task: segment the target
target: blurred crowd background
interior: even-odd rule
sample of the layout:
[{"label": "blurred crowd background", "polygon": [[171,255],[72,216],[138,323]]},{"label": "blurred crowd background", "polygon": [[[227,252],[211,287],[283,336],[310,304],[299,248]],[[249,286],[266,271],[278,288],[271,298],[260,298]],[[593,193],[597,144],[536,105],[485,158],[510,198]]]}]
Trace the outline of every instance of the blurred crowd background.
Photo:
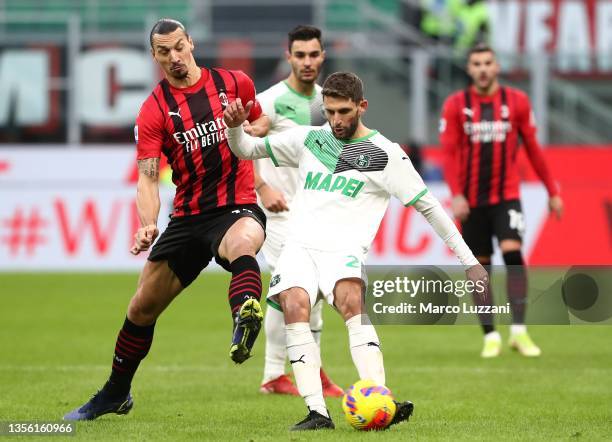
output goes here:
[{"label": "blurred crowd background", "polygon": [[612,71],[612,4],[601,0],[505,0],[501,1],[467,0],[168,0],[0,0],[0,78],[3,89],[0,95],[0,143],[59,143],[69,145],[130,142],[134,118],[140,104],[160,77],[148,53],[148,32],[158,17],[174,17],[184,22],[196,42],[196,57],[206,65],[240,69],[252,76],[261,91],[288,73],[284,53],[287,31],[299,24],[312,24],[323,29],[328,58],[324,73],[347,69],[358,73],[365,81],[367,95],[372,105],[367,122],[400,141],[431,145],[438,143],[436,129],[441,103],[452,90],[466,86],[463,53],[476,41],[488,41],[498,52],[506,82],[529,92],[539,124],[541,141],[545,144],[607,144],[612,137],[612,89],[607,87]]}]

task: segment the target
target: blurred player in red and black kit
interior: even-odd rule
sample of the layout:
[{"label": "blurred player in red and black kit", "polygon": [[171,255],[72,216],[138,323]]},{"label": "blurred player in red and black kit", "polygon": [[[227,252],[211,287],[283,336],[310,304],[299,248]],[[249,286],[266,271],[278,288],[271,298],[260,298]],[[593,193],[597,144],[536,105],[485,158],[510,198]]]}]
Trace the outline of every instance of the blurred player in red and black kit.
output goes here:
[{"label": "blurred player in red and black kit", "polygon": [[[196,65],[192,52],[195,45],[180,22],[169,19],[160,19],[150,32],[151,53],[166,75],[144,103],[137,118],[135,130],[139,175],[137,189],[137,206],[142,227],[138,229],[131,253],[136,254],[148,250],[158,235],[157,222],[160,206],[158,183],[161,152],[167,156],[177,188],[170,224],[153,247],[140,277],[136,293],[129,303],[126,319],[117,339],[110,378],[103,387],[88,403],[64,416],[68,420],[90,420],[107,413],[125,414],[132,408],[130,385],[139,364],[149,351],[157,318],[176,296],[194,280],[213,258],[232,275],[228,294],[234,329],[229,356],[238,364],[248,359],[263,318],[259,301],[261,294],[261,275],[255,256],[264,241],[265,216],[257,204],[252,162],[237,159],[227,145],[223,112],[228,103],[239,98],[244,102],[255,101],[255,90],[252,80],[240,71],[202,68]],[[248,118],[252,122],[265,117],[256,101]]]},{"label": "blurred player in red and black kit", "polygon": [[[496,237],[507,268],[507,292],[512,309],[513,323],[511,327],[509,345],[525,356],[540,356],[541,350],[532,342],[524,324],[527,289],[527,279],[521,250],[524,222],[519,196],[519,180],[516,156],[519,146],[519,135],[524,144],[529,160],[548,191],[550,210],[560,217],[564,208],[557,187],[547,167],[536,138],[536,125],[527,95],[520,90],[500,85],[498,81],[499,67],[493,50],[485,44],[477,44],[468,54],[467,69],[473,84],[465,90],[457,91],[445,100],[440,123],[440,139],[444,153],[444,175],[452,194],[452,212],[461,223],[463,237],[481,264],[490,267],[493,250],[492,237]],[[484,314],[479,317],[486,335],[481,357],[497,357],[501,351],[501,337],[494,328],[492,314]],[[490,291],[489,298],[479,302],[491,304]]]}]

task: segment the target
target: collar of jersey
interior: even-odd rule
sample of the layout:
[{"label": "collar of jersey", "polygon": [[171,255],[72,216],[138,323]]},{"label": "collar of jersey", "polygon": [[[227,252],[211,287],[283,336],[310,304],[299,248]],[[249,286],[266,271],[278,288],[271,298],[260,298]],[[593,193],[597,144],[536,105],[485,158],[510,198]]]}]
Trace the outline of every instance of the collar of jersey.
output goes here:
[{"label": "collar of jersey", "polygon": [[188,87],[183,88],[179,88],[174,86],[166,79],[169,86],[172,90],[182,93],[192,93],[200,89],[207,80],[210,74],[207,68],[201,68],[201,76],[199,80],[194,84]]},{"label": "collar of jersey", "polygon": [[483,95],[478,92],[474,85],[470,85],[470,93],[477,97],[479,102],[487,103],[489,102],[493,102],[496,98],[501,92],[501,86],[499,86],[497,90],[491,95]]},{"label": "collar of jersey", "polygon": [[367,140],[377,134],[378,134],[378,130],[371,130],[368,134],[362,137],[354,139],[346,140],[347,141],[341,140],[344,145],[354,144],[355,143]]},{"label": "collar of jersey", "polygon": [[289,90],[289,91],[302,98],[309,100],[313,99],[316,95],[316,85],[315,87],[312,94],[310,96],[302,94],[297,91],[290,86],[287,80],[282,81],[285,85]]}]

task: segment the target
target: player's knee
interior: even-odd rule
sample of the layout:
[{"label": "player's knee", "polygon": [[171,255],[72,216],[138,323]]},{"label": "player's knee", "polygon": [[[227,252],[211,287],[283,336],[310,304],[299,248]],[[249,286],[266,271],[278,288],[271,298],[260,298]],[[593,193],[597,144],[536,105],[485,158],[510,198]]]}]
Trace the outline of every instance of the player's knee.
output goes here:
[{"label": "player's knee", "polygon": [[362,281],[356,278],[352,278],[350,279],[342,280],[337,283],[334,289],[334,304],[344,319],[345,321],[352,317],[362,313],[362,305],[361,298],[364,287]]},{"label": "player's knee", "polygon": [[339,298],[337,297],[335,301],[335,305],[345,321],[353,317],[362,313],[362,307],[361,298],[360,294],[356,293],[351,293]]},{"label": "player's knee", "polygon": [[241,256],[247,255],[254,256],[256,255],[263,241],[263,234],[250,230],[240,230],[242,231],[233,232],[226,240],[226,252],[227,258],[231,261]]},{"label": "player's knee", "polygon": [[129,319],[139,325],[146,325],[155,322],[160,312],[157,303],[149,301],[143,297],[141,292],[139,290],[129,303],[127,315]]},{"label": "player's knee", "polygon": [[308,296],[300,296],[300,294],[288,290],[280,294],[279,298],[285,319],[285,323],[304,322],[308,322],[310,314],[310,306]]}]

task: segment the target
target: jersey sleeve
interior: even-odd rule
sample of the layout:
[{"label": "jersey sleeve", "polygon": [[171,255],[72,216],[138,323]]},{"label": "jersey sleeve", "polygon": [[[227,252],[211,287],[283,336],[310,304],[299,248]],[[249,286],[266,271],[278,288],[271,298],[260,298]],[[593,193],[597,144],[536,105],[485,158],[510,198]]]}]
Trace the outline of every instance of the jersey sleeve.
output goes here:
[{"label": "jersey sleeve", "polygon": [[517,114],[517,123],[519,132],[524,142],[535,140],[537,135],[537,128],[534,115],[531,106],[530,101],[527,95],[520,92],[516,92]]},{"label": "jersey sleeve", "polygon": [[427,193],[427,188],[421,177],[412,164],[408,156],[403,151],[399,145],[394,143],[387,149],[388,158],[388,162],[382,173],[381,185],[388,193],[398,198],[404,206],[410,206],[416,203],[421,197]]},{"label": "jersey sleeve", "polygon": [[136,119],[136,124],[134,128],[134,133],[137,150],[137,159],[140,160],[148,158],[156,158],[161,157],[161,152],[165,137],[164,132],[164,119],[161,110],[154,101],[154,99],[151,95],[143,104]]},{"label": "jersey sleeve", "polygon": [[439,124],[439,134],[443,155],[443,174],[453,196],[461,193],[459,182],[459,151],[462,135],[460,115],[455,100],[451,97],[444,102],[442,113]]},{"label": "jersey sleeve", "polygon": [[553,196],[559,193],[558,187],[552,176],[544,158],[541,148],[537,140],[537,129],[534,115],[528,98],[526,94],[521,93],[517,96],[518,122],[518,129],[524,144],[527,155],[533,168],[547,189],[549,196]]},{"label": "jersey sleeve", "polygon": [[257,95],[257,100],[259,103],[264,114],[267,115],[270,120],[270,123],[272,127],[276,124],[277,120],[277,114],[275,110],[273,94],[270,93],[270,89]]},{"label": "jersey sleeve", "polygon": [[265,137],[264,142],[269,156],[273,163],[277,167],[298,167],[299,163],[304,151],[304,142],[308,128],[300,126],[276,134]]},{"label": "jersey sleeve", "polygon": [[241,71],[233,71],[237,84],[237,95],[245,106],[250,101],[254,102],[253,106],[247,119],[251,122],[259,118],[263,112],[260,104],[256,98],[256,90],[253,82],[251,78]]}]

